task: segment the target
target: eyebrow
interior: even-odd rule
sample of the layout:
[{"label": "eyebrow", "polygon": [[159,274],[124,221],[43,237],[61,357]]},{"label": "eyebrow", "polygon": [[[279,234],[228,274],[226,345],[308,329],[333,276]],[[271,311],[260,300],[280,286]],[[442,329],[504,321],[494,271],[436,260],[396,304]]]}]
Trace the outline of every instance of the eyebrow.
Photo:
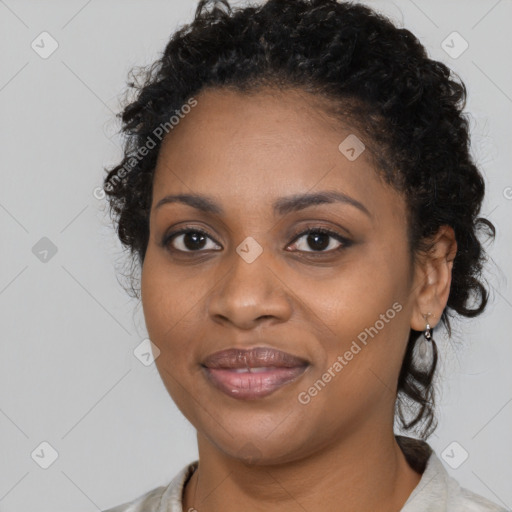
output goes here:
[{"label": "eyebrow", "polygon": [[[273,203],[273,210],[275,214],[282,216],[292,212],[299,211],[312,206],[337,202],[353,206],[372,218],[372,214],[369,211],[362,203],[351,197],[343,193],[336,191],[323,191],[318,193],[300,194],[280,198]],[[223,208],[211,197],[200,194],[178,194],[176,195],[168,195],[159,200],[154,209],[155,211],[165,204],[176,203],[180,203],[188,205],[205,213],[220,215],[225,213]]]}]

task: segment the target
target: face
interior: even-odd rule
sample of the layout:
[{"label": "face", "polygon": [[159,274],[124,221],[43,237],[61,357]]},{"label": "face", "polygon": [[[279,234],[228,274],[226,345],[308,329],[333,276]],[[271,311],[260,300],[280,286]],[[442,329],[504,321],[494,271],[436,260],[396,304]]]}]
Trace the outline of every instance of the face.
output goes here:
[{"label": "face", "polygon": [[[300,458],[352,433],[377,429],[392,423],[398,376],[409,333],[414,288],[406,232],[406,208],[403,198],[379,179],[365,149],[357,158],[338,147],[351,133],[364,142],[364,138],[349,128],[332,125],[306,92],[260,92],[249,95],[219,89],[204,91],[196,97],[197,104],[164,139],[155,171],[150,219],[150,238],[143,266],[141,288],[143,310],[150,339],[161,351],[155,362],[168,391],[184,415],[221,454],[243,458],[248,442],[260,461],[284,462]],[[231,348],[272,347],[308,361],[307,370],[266,396],[244,399],[224,393],[210,381],[202,365],[206,357],[218,351]],[[215,211],[204,211],[188,201],[160,201],[169,195],[206,195],[216,206]],[[290,201],[300,195],[335,193],[346,200]]]}]

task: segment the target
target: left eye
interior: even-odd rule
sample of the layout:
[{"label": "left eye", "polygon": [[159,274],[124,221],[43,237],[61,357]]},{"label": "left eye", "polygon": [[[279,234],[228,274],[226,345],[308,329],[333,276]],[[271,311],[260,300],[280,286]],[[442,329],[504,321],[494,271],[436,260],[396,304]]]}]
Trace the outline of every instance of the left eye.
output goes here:
[{"label": "left eye", "polygon": [[[294,245],[298,246],[299,250],[304,252],[329,252],[337,250],[343,247],[347,247],[351,242],[337,233],[323,228],[310,228],[296,237],[294,240],[299,240]],[[324,250],[333,244],[329,240],[329,239],[334,239],[339,243],[336,247],[331,247],[329,251]],[[304,249],[308,244],[314,248],[314,251],[309,251]],[[305,237],[305,242],[300,243],[300,240]]]}]

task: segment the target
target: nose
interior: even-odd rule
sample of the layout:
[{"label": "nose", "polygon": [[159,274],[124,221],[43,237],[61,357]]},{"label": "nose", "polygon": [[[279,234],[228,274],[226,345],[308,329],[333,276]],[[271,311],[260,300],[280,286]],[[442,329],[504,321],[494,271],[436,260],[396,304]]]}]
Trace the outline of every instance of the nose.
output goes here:
[{"label": "nose", "polygon": [[263,321],[274,323],[284,322],[290,318],[292,310],[292,304],[288,290],[275,265],[271,265],[271,258],[266,256],[265,250],[256,260],[249,263],[235,252],[229,263],[230,267],[225,275],[213,289],[209,298],[208,306],[209,314],[212,320],[219,323],[230,323],[240,329],[247,330],[254,328]]}]

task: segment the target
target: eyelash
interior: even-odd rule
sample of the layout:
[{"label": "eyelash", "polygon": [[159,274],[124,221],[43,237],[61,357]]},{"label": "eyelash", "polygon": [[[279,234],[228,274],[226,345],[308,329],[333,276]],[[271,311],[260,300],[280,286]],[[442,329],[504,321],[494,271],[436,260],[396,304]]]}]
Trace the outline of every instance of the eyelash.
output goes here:
[{"label": "eyelash", "polygon": [[[337,240],[341,244],[338,248],[327,251],[298,251],[312,256],[330,254],[348,248],[352,243],[351,241],[334,231],[321,227],[307,227],[306,229],[293,235],[292,244],[303,237],[312,234],[320,234],[327,235]],[[173,239],[181,234],[196,233],[200,234],[210,239],[220,246],[207,232],[199,228],[192,228],[188,227],[171,233],[163,238],[162,245],[165,247],[169,247]],[[189,254],[204,252],[204,250],[192,251],[183,251],[179,249],[168,248],[169,251],[174,252]]]}]

